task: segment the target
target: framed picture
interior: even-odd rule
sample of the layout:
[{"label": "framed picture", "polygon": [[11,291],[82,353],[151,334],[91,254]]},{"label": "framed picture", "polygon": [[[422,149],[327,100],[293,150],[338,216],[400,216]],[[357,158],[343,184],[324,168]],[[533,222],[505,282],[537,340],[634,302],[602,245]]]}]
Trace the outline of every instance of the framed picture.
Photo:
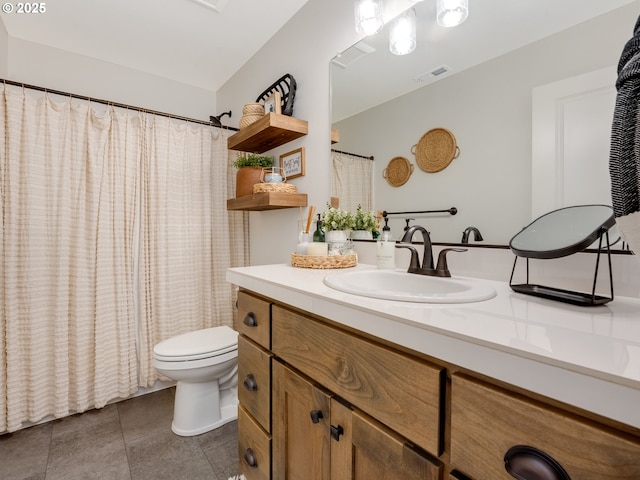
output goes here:
[{"label": "framed picture", "polygon": [[290,152],[280,155],[279,159],[280,165],[285,175],[287,180],[305,175],[305,159],[304,146]]},{"label": "framed picture", "polygon": [[266,99],[264,104],[265,114],[272,113],[281,114],[281,95],[279,92],[275,92]]}]

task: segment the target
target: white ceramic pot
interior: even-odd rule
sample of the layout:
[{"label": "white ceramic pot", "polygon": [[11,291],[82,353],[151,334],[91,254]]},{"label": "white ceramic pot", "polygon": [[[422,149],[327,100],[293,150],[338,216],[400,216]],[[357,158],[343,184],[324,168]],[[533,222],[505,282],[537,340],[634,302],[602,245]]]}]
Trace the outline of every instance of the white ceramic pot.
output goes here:
[{"label": "white ceramic pot", "polygon": [[328,243],[333,243],[346,242],[349,237],[349,231],[345,230],[330,230],[325,232],[325,241]]}]

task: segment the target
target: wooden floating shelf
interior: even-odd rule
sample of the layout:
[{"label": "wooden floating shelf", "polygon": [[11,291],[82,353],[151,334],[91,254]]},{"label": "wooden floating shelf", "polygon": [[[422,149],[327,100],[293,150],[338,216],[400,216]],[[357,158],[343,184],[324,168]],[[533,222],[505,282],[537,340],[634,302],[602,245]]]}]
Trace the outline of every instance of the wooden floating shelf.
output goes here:
[{"label": "wooden floating shelf", "polygon": [[307,206],[307,194],[276,192],[263,192],[230,199],[227,200],[227,210],[236,210],[259,211]]},{"label": "wooden floating shelf", "polygon": [[233,150],[256,153],[262,153],[268,151],[305,135],[308,133],[308,122],[303,120],[284,115],[273,113],[269,113],[255,122],[244,128],[228,138],[228,149]]}]

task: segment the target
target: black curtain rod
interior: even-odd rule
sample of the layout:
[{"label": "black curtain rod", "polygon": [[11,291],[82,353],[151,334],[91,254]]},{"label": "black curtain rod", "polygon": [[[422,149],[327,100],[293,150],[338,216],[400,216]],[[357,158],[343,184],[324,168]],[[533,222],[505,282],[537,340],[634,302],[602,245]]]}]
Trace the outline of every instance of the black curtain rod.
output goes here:
[{"label": "black curtain rod", "polygon": [[[117,107],[151,114],[199,124],[213,126],[211,121],[207,121],[190,118],[144,108],[91,97],[65,92],[38,86],[31,85],[5,79],[1,79],[2,83],[29,89],[73,98]],[[240,130],[233,127],[223,126],[218,128],[222,128],[235,131]]]},{"label": "black curtain rod", "polygon": [[382,215],[385,217],[389,215],[395,215],[416,214],[420,214],[443,213],[448,213],[451,215],[457,215],[457,207],[451,207],[450,209],[440,210],[431,210],[417,211],[395,212],[391,212],[383,211]]},{"label": "black curtain rod", "polygon": [[331,149],[332,152],[349,155],[360,158],[367,159],[372,161],[374,160],[374,156],[366,156],[352,153],[344,151],[337,150],[335,149]]}]

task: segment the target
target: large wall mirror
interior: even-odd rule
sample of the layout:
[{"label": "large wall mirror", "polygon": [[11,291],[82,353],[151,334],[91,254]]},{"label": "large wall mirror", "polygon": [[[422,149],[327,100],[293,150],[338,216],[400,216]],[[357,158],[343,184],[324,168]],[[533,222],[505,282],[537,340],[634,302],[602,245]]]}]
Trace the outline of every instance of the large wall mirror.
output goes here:
[{"label": "large wall mirror", "polygon": [[[466,227],[477,227],[487,245],[507,245],[512,236],[546,211],[577,204],[611,204],[608,168],[609,138],[615,98],[616,67],[623,46],[631,36],[640,11],[640,0],[514,0],[469,1],[469,16],[463,24],[453,28],[438,27],[435,20],[436,0],[415,2],[418,44],[412,54],[398,56],[389,53],[387,28],[345,49],[331,63],[332,87],[332,127],[340,133],[334,149],[373,158],[372,208],[392,212],[457,209],[457,214],[391,215],[392,232],[399,237],[407,216],[430,231],[434,242],[459,243]],[[412,150],[426,132],[440,127],[453,133],[461,153],[444,169],[433,174],[420,169]],[[405,157],[414,167],[406,183],[394,187],[382,174],[394,157]]]}]

